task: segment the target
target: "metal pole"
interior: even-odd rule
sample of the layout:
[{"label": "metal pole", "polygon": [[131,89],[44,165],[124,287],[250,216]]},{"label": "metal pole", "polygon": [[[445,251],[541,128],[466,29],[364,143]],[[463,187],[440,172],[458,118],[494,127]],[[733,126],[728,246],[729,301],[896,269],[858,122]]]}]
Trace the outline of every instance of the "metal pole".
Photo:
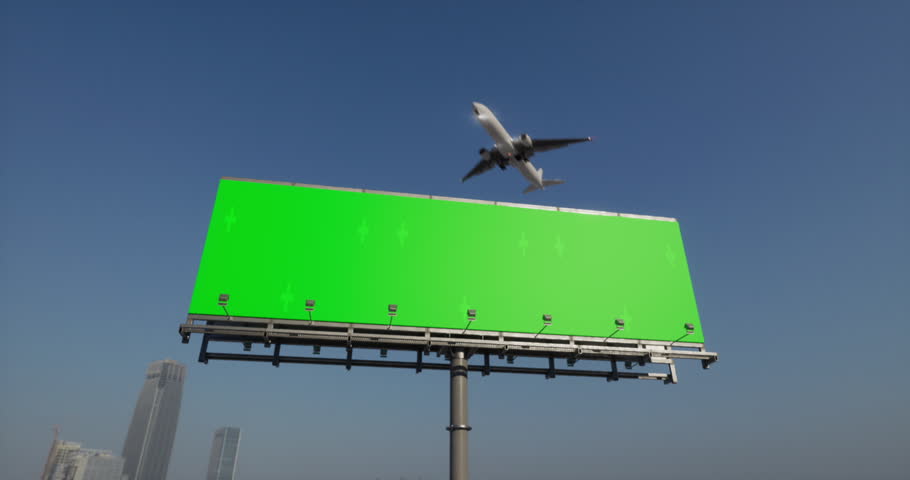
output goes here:
[{"label": "metal pole", "polygon": [[468,480],[468,432],[472,428],[468,425],[467,388],[468,362],[464,350],[456,349],[451,352],[450,411],[450,425],[446,428],[450,433],[450,480]]}]

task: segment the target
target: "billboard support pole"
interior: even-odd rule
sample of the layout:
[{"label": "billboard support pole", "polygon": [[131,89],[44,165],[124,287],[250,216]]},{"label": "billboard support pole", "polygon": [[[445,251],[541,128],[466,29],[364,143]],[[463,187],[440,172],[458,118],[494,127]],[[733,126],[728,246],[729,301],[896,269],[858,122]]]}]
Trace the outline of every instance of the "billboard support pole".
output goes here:
[{"label": "billboard support pole", "polygon": [[463,349],[453,349],[450,354],[451,363],[450,370],[450,423],[447,429],[450,433],[450,480],[468,480],[468,431],[472,430],[468,423],[467,394],[468,359]]}]

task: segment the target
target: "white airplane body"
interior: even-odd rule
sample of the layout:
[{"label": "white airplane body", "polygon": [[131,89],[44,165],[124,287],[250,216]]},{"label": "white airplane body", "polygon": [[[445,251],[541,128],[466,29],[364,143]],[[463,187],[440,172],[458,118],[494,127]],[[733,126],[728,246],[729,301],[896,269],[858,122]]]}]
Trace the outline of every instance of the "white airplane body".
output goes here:
[{"label": "white airplane body", "polygon": [[497,149],[504,154],[509,153],[513,154],[517,153],[513,144],[513,139],[491,111],[484,105],[473,101],[474,112],[483,127],[494,141]]},{"label": "white airplane body", "polygon": [[473,110],[478,120],[493,140],[494,144],[493,149],[489,151],[484,148],[480,150],[481,160],[461,181],[464,181],[473,176],[484,172],[496,166],[504,170],[509,166],[516,168],[531,183],[522,193],[526,193],[553,185],[565,183],[562,179],[543,179],[543,169],[535,168],[528,158],[536,152],[545,151],[563,147],[575,143],[590,141],[592,137],[565,139],[544,139],[532,140],[530,136],[525,134],[513,139],[490,110],[481,103],[473,102]]}]

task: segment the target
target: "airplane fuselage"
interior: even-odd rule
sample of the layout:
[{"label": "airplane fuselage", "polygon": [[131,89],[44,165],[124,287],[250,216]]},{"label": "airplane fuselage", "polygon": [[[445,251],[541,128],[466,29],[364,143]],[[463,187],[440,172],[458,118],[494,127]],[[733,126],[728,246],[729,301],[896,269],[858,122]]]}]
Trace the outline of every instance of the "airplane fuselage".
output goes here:
[{"label": "airplane fuselage", "polygon": [[475,102],[473,104],[475,114],[483,127],[494,141],[494,148],[507,159],[509,165],[517,169],[522,175],[526,179],[532,184],[539,188],[543,188],[543,179],[541,174],[528,159],[520,156],[518,151],[515,147],[514,140],[512,137],[488,108],[482,104]]},{"label": "airplane fuselage", "polygon": [[474,112],[480,123],[494,141],[495,148],[504,156],[508,158],[514,156],[518,153],[513,144],[513,139],[491,111],[481,103],[473,102]]},{"label": "airplane fuselage", "polygon": [[514,158],[510,158],[510,165],[517,169],[522,175],[526,179],[532,184],[539,188],[543,188],[544,187],[542,175],[540,170],[536,169],[532,163],[528,160],[521,160]]}]

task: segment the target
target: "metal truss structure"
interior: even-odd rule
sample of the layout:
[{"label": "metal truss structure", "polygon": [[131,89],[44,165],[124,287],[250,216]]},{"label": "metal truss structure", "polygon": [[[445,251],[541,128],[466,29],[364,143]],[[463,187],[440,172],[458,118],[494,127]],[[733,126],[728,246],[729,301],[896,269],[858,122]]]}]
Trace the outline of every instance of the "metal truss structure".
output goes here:
[{"label": "metal truss structure", "polygon": [[[482,356],[482,363],[469,364],[467,368],[485,375],[493,373],[539,374],[553,379],[556,375],[597,377],[612,381],[623,379],[645,379],[674,383],[678,381],[675,359],[700,360],[704,369],[717,360],[718,354],[706,351],[703,344],[557,335],[517,333],[472,330],[473,322],[467,322],[464,330],[383,325],[343,323],[203,315],[189,315],[186,322],[178,328],[184,343],[188,343],[191,334],[203,334],[199,360],[205,363],[209,360],[227,360],[267,362],[277,366],[283,363],[342,365],[348,369],[357,366],[412,369],[418,373],[422,370],[449,370],[449,363],[434,363],[426,361],[431,352],[448,359],[452,350],[463,350],[467,359]],[[281,355],[281,345],[308,345],[316,347],[342,347],[348,353],[342,358]],[[255,343],[273,347],[271,355],[220,353],[208,351],[211,341],[241,343],[248,347]],[[354,350],[409,351],[415,354],[414,362],[354,359]],[[521,367],[511,364],[516,357],[535,357],[548,359],[548,368]],[[666,366],[667,372],[641,372],[623,371],[617,366],[620,362],[628,371],[635,366],[643,367],[650,364]],[[602,360],[606,369],[577,369],[573,366],[580,360]],[[568,368],[556,368],[556,359],[565,359]],[[495,364],[492,359],[508,361]]]}]

